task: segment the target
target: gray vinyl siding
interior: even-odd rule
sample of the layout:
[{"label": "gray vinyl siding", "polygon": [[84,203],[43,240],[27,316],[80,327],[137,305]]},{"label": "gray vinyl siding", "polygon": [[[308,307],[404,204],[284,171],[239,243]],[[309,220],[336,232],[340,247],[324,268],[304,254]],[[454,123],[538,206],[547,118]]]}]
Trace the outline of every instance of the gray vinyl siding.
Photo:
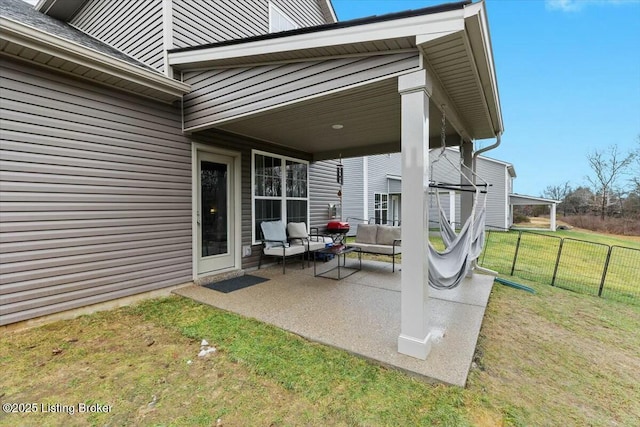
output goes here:
[{"label": "gray vinyl siding", "polygon": [[325,24],[328,23],[325,19],[321,8],[319,4],[319,0],[299,0],[295,1],[285,0],[271,0],[274,5],[282,11],[294,22],[300,27],[307,27]]},{"label": "gray vinyl siding", "polygon": [[191,221],[191,159],[190,142],[182,135],[179,110],[169,106],[97,86],[5,59],[1,72],[2,102],[0,181],[0,255],[2,259],[0,285],[0,324],[6,324],[187,282],[192,278]]},{"label": "gray vinyl siding", "polygon": [[392,154],[387,154],[368,156],[368,219],[373,219],[375,215],[374,209],[375,193],[389,194],[387,174],[401,175],[401,157],[400,153],[394,153]]},{"label": "gray vinyl siding", "polygon": [[338,195],[340,188],[336,178],[336,171],[339,161],[335,160],[328,160],[311,163],[310,168],[309,177],[310,181],[309,185],[310,197],[310,227],[317,227],[321,229],[325,228],[329,220],[329,204],[338,204],[340,201]]},{"label": "gray vinyl siding", "polygon": [[351,219],[356,218],[364,219],[363,205],[364,201],[364,190],[363,167],[364,157],[358,157],[343,159],[344,177],[342,208],[342,220],[350,222],[351,227],[350,234],[355,235],[358,221]]},{"label": "gray vinyl siding", "polygon": [[184,96],[184,111],[185,129],[191,129],[277,106],[282,104],[320,95],[328,91],[346,88],[356,84],[393,75],[412,68],[418,65],[418,56],[414,53],[398,54],[324,60],[221,70],[211,70],[185,73],[183,77],[184,82],[192,85],[192,92]]},{"label": "gray vinyl siding", "polygon": [[[269,30],[269,0],[239,1],[217,0],[173,0],[173,39],[175,48],[181,48],[267,34]],[[273,0],[274,4],[298,25],[303,27],[326,24],[321,8],[317,0]]]},{"label": "gray vinyl siding", "polygon": [[504,164],[495,162],[481,157],[477,159],[476,172],[486,181],[492,185],[489,189],[487,197],[486,225],[491,227],[508,228],[508,212],[507,179],[508,173],[507,168]]},{"label": "gray vinyl siding", "polygon": [[73,26],[152,67],[160,71],[164,71],[163,19],[162,0],[150,1],[128,0],[113,1],[109,0],[91,0],[76,14],[70,22]]}]

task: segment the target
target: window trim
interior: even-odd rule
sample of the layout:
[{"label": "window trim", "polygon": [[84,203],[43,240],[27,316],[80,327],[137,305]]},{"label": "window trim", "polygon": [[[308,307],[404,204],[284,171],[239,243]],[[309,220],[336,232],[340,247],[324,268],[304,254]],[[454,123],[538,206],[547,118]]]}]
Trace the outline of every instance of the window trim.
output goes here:
[{"label": "window trim", "polygon": [[[286,224],[287,207],[286,202],[289,200],[303,200],[307,202],[306,217],[306,221],[308,228],[310,225],[310,203],[311,199],[310,190],[310,162],[306,160],[255,149],[251,149],[251,231],[252,245],[257,245],[262,242],[258,239],[257,240],[255,223],[256,219],[255,208],[255,203],[256,199],[263,200],[281,200],[281,209],[283,222]],[[256,197],[255,193],[256,185],[256,173],[255,168],[256,164],[255,159],[256,155],[262,155],[280,159],[282,161],[281,188],[281,196],[260,196]],[[286,161],[292,161],[298,163],[305,164],[307,168],[306,191],[307,197],[287,197],[286,192]]]},{"label": "window trim", "polygon": [[[379,192],[374,192],[374,202],[373,206],[374,210],[373,215],[374,221],[376,221],[376,211],[381,213],[380,217],[380,221],[382,221],[382,212],[385,211],[386,213],[386,222],[382,225],[388,225],[389,217],[389,193]],[[382,197],[379,197],[380,203],[380,208],[376,208],[376,200],[379,196],[385,196],[386,200],[386,208],[382,208],[383,204]]]}]

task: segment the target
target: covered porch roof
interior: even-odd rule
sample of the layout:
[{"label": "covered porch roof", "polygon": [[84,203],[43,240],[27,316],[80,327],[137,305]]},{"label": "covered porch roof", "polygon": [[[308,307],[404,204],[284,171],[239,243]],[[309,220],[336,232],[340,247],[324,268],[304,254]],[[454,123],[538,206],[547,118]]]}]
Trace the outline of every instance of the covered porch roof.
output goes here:
[{"label": "covered porch roof", "polygon": [[554,205],[558,204],[562,202],[561,200],[557,200],[525,195],[517,194],[509,194],[509,201],[510,205]]},{"label": "covered porch roof", "polygon": [[430,146],[440,146],[441,106],[445,105],[447,145],[458,145],[461,137],[467,141],[494,137],[503,130],[502,118],[484,2],[459,2],[428,8],[307,28],[214,44],[169,51],[169,64],[182,72],[184,82],[191,85],[193,91],[185,96],[183,104],[185,131],[194,132],[211,128],[217,128],[309,153],[317,160],[400,151],[401,114],[398,76],[425,69],[429,78],[430,98],[429,124]]}]

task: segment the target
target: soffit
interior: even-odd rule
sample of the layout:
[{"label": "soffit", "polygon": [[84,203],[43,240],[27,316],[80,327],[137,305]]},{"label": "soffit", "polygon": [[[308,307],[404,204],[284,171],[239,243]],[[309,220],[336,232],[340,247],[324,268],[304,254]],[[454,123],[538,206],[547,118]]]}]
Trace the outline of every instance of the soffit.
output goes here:
[{"label": "soffit", "polygon": [[12,20],[0,17],[3,30],[0,36],[0,54],[9,56],[71,75],[77,77],[113,87],[142,96],[169,103],[179,100],[184,93],[188,92],[189,86],[183,83],[166,77],[158,72],[147,67],[139,66],[116,57],[110,56],[98,51]]}]

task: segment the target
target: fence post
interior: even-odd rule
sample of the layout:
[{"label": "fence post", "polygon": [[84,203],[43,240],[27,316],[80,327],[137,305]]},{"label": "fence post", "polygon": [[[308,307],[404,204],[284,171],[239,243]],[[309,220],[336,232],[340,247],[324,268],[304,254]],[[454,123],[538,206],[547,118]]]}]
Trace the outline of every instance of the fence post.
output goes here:
[{"label": "fence post", "polygon": [[611,255],[612,251],[612,246],[609,246],[609,247],[606,259],[603,273],[598,293],[598,296],[601,297],[602,295],[603,290],[605,282]]},{"label": "fence post", "polygon": [[561,238],[558,252],[554,269],[554,271],[552,279],[551,286],[555,286],[555,282],[561,256],[564,240],[565,239]]},{"label": "fence post", "polygon": [[492,235],[491,230],[487,230],[487,236],[484,247],[483,252],[482,258],[481,265],[484,266],[484,260],[486,256],[488,249],[491,233]]},{"label": "fence post", "polygon": [[519,249],[521,238],[522,233],[520,230],[518,233],[518,237],[517,244],[515,252],[510,275],[513,276],[517,259]]}]

